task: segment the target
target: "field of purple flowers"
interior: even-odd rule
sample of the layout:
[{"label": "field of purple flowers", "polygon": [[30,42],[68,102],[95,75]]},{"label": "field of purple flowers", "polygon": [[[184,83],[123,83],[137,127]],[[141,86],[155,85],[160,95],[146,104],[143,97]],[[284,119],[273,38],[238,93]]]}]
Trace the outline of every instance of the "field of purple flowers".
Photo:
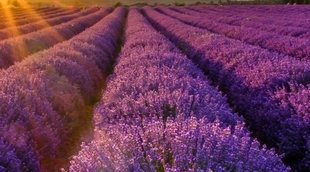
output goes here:
[{"label": "field of purple flowers", "polygon": [[109,172],[140,171],[154,172],[209,171],[249,171],[267,172],[306,171],[310,170],[310,6],[202,6],[175,6],[96,8],[65,8],[45,7],[34,9],[30,12],[24,9],[0,10],[0,171],[51,171],[90,172],[105,171]]}]

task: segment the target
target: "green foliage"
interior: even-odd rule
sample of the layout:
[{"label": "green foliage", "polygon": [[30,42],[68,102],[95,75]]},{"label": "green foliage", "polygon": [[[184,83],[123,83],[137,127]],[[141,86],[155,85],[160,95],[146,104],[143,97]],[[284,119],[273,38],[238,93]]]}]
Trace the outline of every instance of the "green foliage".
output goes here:
[{"label": "green foliage", "polygon": [[20,6],[20,2],[19,4],[18,0],[8,0],[7,3],[7,4],[15,7],[19,7]]},{"label": "green foliage", "polygon": [[183,3],[175,2],[174,5],[177,6],[185,6],[185,3]]},{"label": "green foliage", "polygon": [[122,4],[121,2],[117,2],[114,6],[115,8],[123,5]]}]

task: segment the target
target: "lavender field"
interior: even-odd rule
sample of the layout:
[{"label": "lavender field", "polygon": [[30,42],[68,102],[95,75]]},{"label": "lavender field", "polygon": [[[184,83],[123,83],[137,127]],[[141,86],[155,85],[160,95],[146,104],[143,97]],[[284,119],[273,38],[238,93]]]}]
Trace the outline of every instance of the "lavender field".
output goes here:
[{"label": "lavender field", "polygon": [[310,171],[310,5],[235,5],[227,6],[205,5],[195,6],[142,6],[70,8],[65,7],[9,8],[0,7],[0,172],[56,171],[85,172],[143,172],[178,172],[193,171],[222,172],[226,171],[253,172]]}]

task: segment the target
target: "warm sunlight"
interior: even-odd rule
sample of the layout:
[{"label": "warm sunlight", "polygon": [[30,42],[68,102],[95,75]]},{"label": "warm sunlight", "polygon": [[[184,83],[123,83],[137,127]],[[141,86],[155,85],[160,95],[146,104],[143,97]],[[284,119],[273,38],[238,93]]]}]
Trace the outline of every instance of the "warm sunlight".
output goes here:
[{"label": "warm sunlight", "polygon": [[[25,0],[20,0],[18,1],[21,7],[26,9],[26,12],[30,14],[31,14],[32,18],[38,19],[37,20],[42,22],[42,25],[47,26],[49,26],[49,23],[48,22],[44,22],[45,20],[41,15],[37,13],[29,3]],[[53,37],[59,41],[63,41],[64,40],[62,36],[56,31],[53,31]]]},{"label": "warm sunlight", "polygon": [[[0,2],[2,7],[1,11],[3,15],[3,16],[6,20],[5,25],[6,23],[6,27],[8,27],[12,28],[11,31],[13,33],[10,33],[11,35],[16,36],[20,35],[19,31],[17,28],[16,22],[14,17],[13,13],[9,7],[7,3],[7,1],[2,1]],[[27,55],[27,50],[25,45],[24,42],[18,42],[14,50],[10,50],[13,51],[13,55],[14,59],[19,60],[20,57],[23,57]]]},{"label": "warm sunlight", "polygon": [[[24,19],[25,16],[30,16],[31,19],[35,21],[43,27],[46,28],[51,28],[51,35],[53,35],[53,39],[59,42],[63,41],[65,40],[62,35],[57,32],[53,27],[50,27],[49,23],[45,21],[45,19],[25,0],[19,0],[15,2],[18,3],[18,7],[13,6],[9,5],[8,1],[1,0],[3,1],[1,1],[0,2],[2,7],[1,12],[3,16],[3,20],[0,22],[3,22],[6,28],[10,28],[10,36],[11,34],[13,38],[14,37],[22,35],[19,30],[20,25],[19,25],[18,21]],[[14,60],[19,61],[23,59],[28,55],[31,50],[27,49],[27,46],[25,46],[25,42],[22,41],[18,42],[15,48],[7,51],[12,51],[13,57]],[[21,16],[17,15],[15,11],[13,11],[18,9],[21,10]]]},{"label": "warm sunlight", "polygon": [[142,172],[199,171],[213,172],[224,171],[262,171],[281,172],[310,171],[310,149],[308,141],[310,137],[310,45],[310,4],[310,0],[0,0],[0,172],[29,171],[33,172],[136,171]]}]

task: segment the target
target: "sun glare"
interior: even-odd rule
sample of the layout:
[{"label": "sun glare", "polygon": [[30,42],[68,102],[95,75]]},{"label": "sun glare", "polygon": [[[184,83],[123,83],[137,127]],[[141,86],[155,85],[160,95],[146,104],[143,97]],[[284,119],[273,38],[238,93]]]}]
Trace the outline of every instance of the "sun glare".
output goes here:
[{"label": "sun glare", "polygon": [[[18,8],[23,11],[23,14],[25,14],[30,17],[36,21],[38,21],[37,23],[41,25],[45,28],[50,28],[52,32],[51,31],[51,36],[59,42],[63,41],[65,40],[61,34],[60,34],[55,30],[50,25],[29,3],[25,0],[18,0],[18,4]],[[3,16],[3,20],[1,22],[5,23],[6,27],[6,28],[10,28],[11,35],[14,37],[21,36],[21,34],[19,31],[18,27],[19,27],[18,23],[18,19],[16,17],[16,9],[17,7],[13,7],[9,5],[7,0],[1,0],[0,3],[1,8],[0,9]],[[19,61],[26,57],[29,54],[27,49],[24,42],[20,41],[16,46],[14,50],[10,50],[15,52],[13,52],[13,55],[14,59]]]},{"label": "sun glare", "polygon": [[[7,19],[5,23],[7,28],[12,28],[11,31],[11,35],[15,36],[19,36],[20,34],[20,33],[16,26],[16,22],[14,17],[13,12],[7,3],[7,1],[0,1],[2,7],[1,12],[2,10],[3,18]],[[14,50],[10,50],[13,51],[13,56],[14,58],[18,58],[26,56],[28,54],[27,51],[26,47],[24,43],[25,42],[18,42]]]},{"label": "sun glare", "polygon": [[[38,19],[38,21],[41,21],[44,26],[52,28],[53,27],[50,27],[49,23],[45,21],[45,19],[35,11],[31,5],[25,0],[19,0],[18,2],[20,3],[21,7],[25,8],[26,10],[26,12],[30,13],[32,18]],[[57,31],[53,31],[52,36],[53,34],[53,37],[57,39],[59,41],[63,41],[64,39]]]}]

